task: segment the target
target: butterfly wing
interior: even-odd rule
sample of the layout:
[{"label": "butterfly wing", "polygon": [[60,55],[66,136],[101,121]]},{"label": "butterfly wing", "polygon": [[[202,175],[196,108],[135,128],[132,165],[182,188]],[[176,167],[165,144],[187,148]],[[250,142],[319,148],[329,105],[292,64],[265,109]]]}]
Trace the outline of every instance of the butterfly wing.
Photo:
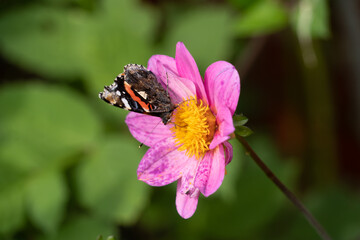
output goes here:
[{"label": "butterfly wing", "polygon": [[120,74],[121,75],[117,76],[113,84],[104,87],[104,91],[99,93],[99,98],[112,105],[121,108],[131,111],[139,113],[147,113],[151,111],[152,107],[142,96],[132,89],[130,85],[124,80],[124,76]]},{"label": "butterfly wing", "polygon": [[104,91],[99,93],[99,97],[112,105],[131,111],[159,117],[163,120],[164,124],[167,124],[175,107],[171,102],[171,100],[167,92],[158,81],[154,74],[141,65],[133,64],[129,64],[124,67],[124,72],[117,76],[113,84],[104,87]]}]

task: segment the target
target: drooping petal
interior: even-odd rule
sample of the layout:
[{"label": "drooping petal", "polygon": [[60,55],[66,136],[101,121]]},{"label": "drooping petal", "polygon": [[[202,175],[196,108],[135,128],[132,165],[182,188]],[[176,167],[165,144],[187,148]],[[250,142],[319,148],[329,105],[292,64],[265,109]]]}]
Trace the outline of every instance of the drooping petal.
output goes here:
[{"label": "drooping petal", "polygon": [[205,90],[203,81],[200,74],[196,63],[194,59],[190,53],[182,42],[178,42],[176,46],[176,52],[175,59],[178,72],[180,76],[180,77],[185,78],[190,80],[195,84],[196,88],[196,94],[199,100],[200,99],[201,99],[207,103],[208,102]]},{"label": "drooping petal", "polygon": [[156,143],[172,136],[172,133],[168,125],[163,124],[160,118],[138,113],[130,112],[127,116],[125,121],[128,126],[130,131],[134,138],[135,138],[140,142],[147,146],[151,147],[155,145]]},{"label": "drooping petal", "polygon": [[232,143],[230,143],[226,141],[227,142],[223,142],[225,153],[225,165],[227,165],[232,161],[233,155],[233,148],[231,144]]},{"label": "drooping petal", "polygon": [[230,139],[229,135],[235,131],[235,127],[234,127],[232,118],[232,114],[228,108],[226,107],[221,107],[217,109],[217,114],[216,119],[218,127],[214,135],[214,137],[212,141],[209,146],[209,149],[213,149],[220,144]]},{"label": "drooping petal", "polygon": [[191,217],[195,212],[197,207],[198,202],[198,198],[200,194],[200,192],[197,188],[191,195],[181,193],[182,180],[180,179],[179,179],[177,184],[176,203],[176,207],[179,214],[182,218],[187,219]]},{"label": "drooping petal", "polygon": [[205,73],[204,80],[205,88],[208,96],[209,104],[212,110],[216,112],[218,107],[226,107],[230,109],[232,116],[236,109],[240,93],[240,78],[238,73],[235,67],[231,64],[225,61],[219,61],[210,65],[207,69]]},{"label": "drooping petal", "polygon": [[222,145],[220,145],[214,149],[215,150],[210,151],[206,154],[201,162],[197,172],[197,175],[195,181],[195,187],[199,189],[202,194],[207,197],[215,192],[221,185],[224,178],[225,172],[225,160],[224,149]]},{"label": "drooping petal", "polygon": [[169,138],[164,140],[157,143],[148,150],[139,164],[137,172],[139,180],[143,181],[152,186],[163,186],[171,183],[177,180],[181,177],[183,172],[186,167],[188,160],[189,160],[185,153],[177,150],[173,141],[171,138]]}]

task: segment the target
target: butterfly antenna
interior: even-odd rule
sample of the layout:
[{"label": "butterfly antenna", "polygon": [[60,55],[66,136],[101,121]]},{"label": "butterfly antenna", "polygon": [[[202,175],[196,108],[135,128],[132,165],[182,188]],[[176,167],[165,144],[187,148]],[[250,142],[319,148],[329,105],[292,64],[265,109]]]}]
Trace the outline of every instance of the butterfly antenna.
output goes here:
[{"label": "butterfly antenna", "polygon": [[153,127],[151,131],[145,140],[145,141],[140,144],[139,147],[140,149],[144,144],[144,142],[146,142],[151,134],[152,134],[155,129],[162,121],[160,121],[154,126],[156,127]]}]

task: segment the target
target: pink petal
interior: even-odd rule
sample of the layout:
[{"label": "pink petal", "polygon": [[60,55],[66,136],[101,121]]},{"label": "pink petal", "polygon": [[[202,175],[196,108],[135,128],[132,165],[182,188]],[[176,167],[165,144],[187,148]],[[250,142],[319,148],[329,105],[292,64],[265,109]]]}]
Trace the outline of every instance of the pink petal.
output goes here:
[{"label": "pink petal", "polygon": [[182,218],[187,219],[191,217],[195,212],[197,207],[198,202],[198,198],[201,192],[197,189],[195,189],[195,192],[190,196],[191,195],[181,193],[180,188],[181,190],[182,180],[180,179],[179,178],[177,186],[176,203],[176,207],[179,214]]},{"label": "pink petal", "polygon": [[176,46],[176,52],[175,59],[178,72],[180,76],[180,77],[185,78],[190,80],[195,84],[196,88],[196,94],[198,98],[204,100],[207,104],[207,98],[205,90],[203,81],[200,75],[198,68],[194,59],[190,53],[182,42],[178,42]]},{"label": "pink petal", "polygon": [[227,165],[232,161],[233,155],[233,149],[232,145],[229,142],[225,141],[227,142],[223,142],[223,144],[225,152],[225,165]]},{"label": "pink petal", "polygon": [[158,68],[158,64],[160,63],[162,65],[170,72],[170,71],[178,75],[175,59],[171,57],[164,55],[154,55],[149,59],[148,64],[148,70],[152,71],[157,77],[159,75]]},{"label": "pink petal", "polygon": [[184,194],[189,194],[187,195],[194,193],[195,189],[195,185],[194,185],[198,167],[200,163],[200,161],[194,157],[190,158],[192,159],[189,159],[184,169],[183,170],[182,179],[182,183],[181,188],[179,191]]},{"label": "pink petal", "polygon": [[177,104],[183,101],[183,99],[188,99],[196,95],[196,89],[194,83],[188,79],[179,77],[177,74],[167,69],[166,66],[162,65],[161,62],[158,62],[157,69],[158,74],[157,77],[158,77],[163,81],[165,81],[161,84],[164,86],[164,89],[167,89],[169,93],[172,103]]},{"label": "pink petal", "polygon": [[226,107],[231,110],[231,115],[233,115],[236,109],[240,93],[240,78],[238,73],[235,67],[231,64],[225,61],[219,61],[210,65],[207,69],[205,73],[204,79],[205,87],[209,102],[209,104],[214,112],[217,111],[213,108]]},{"label": "pink petal", "polygon": [[207,197],[215,192],[221,185],[224,178],[225,172],[225,159],[223,146],[219,145],[218,147],[211,151],[209,151],[201,162],[197,172],[195,183],[195,187],[199,189],[202,194]]},{"label": "pink petal", "polygon": [[179,179],[182,175],[187,163],[189,159],[184,153],[177,150],[174,145],[175,145],[172,139],[169,138],[159,142],[150,148],[146,153],[140,163],[137,172],[139,180],[143,181],[152,186],[163,186],[171,183]]},{"label": "pink petal", "polygon": [[216,117],[218,128],[215,133],[212,141],[210,144],[209,149],[213,149],[220,144],[230,139],[229,135],[235,131],[235,128],[233,124],[232,115],[230,111],[227,107],[217,108],[217,115]]},{"label": "pink petal", "polygon": [[171,99],[174,104],[178,104],[184,100],[196,95],[196,89],[194,83],[188,79],[182,78],[179,75],[176,66],[175,59],[171,57],[163,55],[154,55],[149,59],[148,64],[148,69],[153,72],[156,76],[158,80],[162,85],[169,93]]},{"label": "pink petal", "polygon": [[130,112],[127,116],[125,121],[128,126],[131,133],[137,140],[145,145],[150,147],[154,146],[157,142],[167,138],[172,137],[172,133],[170,129],[170,125],[164,125],[160,118],[138,113]]}]

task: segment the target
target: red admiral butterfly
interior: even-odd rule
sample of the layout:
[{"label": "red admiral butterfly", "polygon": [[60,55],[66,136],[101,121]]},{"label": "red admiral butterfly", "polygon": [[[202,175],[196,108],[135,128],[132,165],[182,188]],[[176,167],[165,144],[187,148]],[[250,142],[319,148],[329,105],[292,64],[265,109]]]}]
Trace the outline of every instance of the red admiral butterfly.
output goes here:
[{"label": "red admiral butterfly", "polygon": [[153,116],[160,117],[165,125],[169,123],[172,113],[176,107],[172,102],[168,93],[157,80],[156,76],[142,65],[134,64],[129,64],[124,67],[124,72],[118,75],[110,86],[104,86],[104,91],[99,93],[99,98],[112,105],[131,111],[145,114]]}]

